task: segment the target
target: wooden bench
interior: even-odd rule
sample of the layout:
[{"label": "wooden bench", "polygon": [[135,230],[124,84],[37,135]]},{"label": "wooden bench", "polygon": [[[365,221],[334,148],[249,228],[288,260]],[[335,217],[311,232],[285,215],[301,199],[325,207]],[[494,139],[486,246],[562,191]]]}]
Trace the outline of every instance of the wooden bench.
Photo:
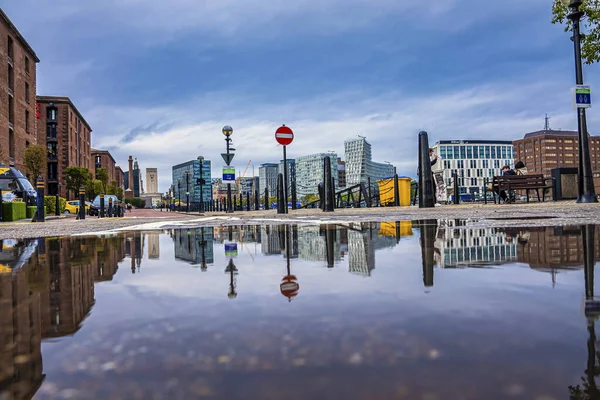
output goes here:
[{"label": "wooden bench", "polygon": [[[491,190],[493,194],[494,203],[496,203],[496,194],[498,197],[498,203],[500,203],[500,193],[503,191],[522,190],[526,190],[527,202],[529,202],[529,191],[533,189],[536,190],[538,201],[545,201],[546,190],[552,189],[552,178],[546,178],[541,174],[532,174],[530,175],[514,175],[494,176],[492,180],[492,189],[489,189],[487,184],[484,188],[484,197],[486,205],[487,203],[487,192]],[[540,200],[539,189],[542,189],[542,196]]]}]

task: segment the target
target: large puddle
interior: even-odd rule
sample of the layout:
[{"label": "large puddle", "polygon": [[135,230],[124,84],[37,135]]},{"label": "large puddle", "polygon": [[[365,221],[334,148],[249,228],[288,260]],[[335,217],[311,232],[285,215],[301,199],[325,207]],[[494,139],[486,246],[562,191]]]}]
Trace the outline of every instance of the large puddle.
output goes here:
[{"label": "large puddle", "polygon": [[596,354],[596,318],[584,315],[585,298],[593,296],[593,266],[600,253],[600,233],[596,227],[493,229],[470,228],[459,221],[407,221],[356,225],[212,227],[208,228],[126,233],[112,236],[52,238],[0,242],[0,399],[58,398],[85,399],[473,399],[600,399],[593,377],[600,372]]}]

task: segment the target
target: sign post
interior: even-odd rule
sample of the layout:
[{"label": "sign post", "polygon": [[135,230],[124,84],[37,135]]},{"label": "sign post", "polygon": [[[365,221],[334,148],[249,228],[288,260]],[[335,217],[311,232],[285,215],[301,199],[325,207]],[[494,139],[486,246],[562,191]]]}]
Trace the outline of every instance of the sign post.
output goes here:
[{"label": "sign post", "polygon": [[294,136],[293,131],[288,127],[284,124],[276,130],[275,135],[276,140],[279,144],[283,146],[284,175],[284,192],[285,198],[284,205],[285,213],[289,212],[287,204],[288,200],[288,179],[287,162],[286,149],[287,145],[291,144],[293,140]]},{"label": "sign post", "polygon": [[573,97],[573,104],[575,109],[582,108],[591,108],[591,92],[590,85],[578,85],[572,89]]}]

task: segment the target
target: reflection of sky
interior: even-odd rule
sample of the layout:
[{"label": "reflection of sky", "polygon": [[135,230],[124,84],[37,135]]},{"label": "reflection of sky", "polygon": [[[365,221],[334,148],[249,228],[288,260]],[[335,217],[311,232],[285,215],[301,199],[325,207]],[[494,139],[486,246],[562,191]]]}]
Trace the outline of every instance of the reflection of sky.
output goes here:
[{"label": "reflection of sky", "polygon": [[[368,278],[349,273],[348,256],[344,257],[330,270],[324,262],[312,262],[298,258],[290,260],[292,274],[297,276],[300,287],[298,296],[290,303],[279,293],[279,285],[286,272],[286,259],[282,256],[264,256],[254,243],[238,244],[238,256],[233,260],[240,273],[236,276],[238,297],[234,301],[227,298],[229,275],[224,272],[228,259],[224,256],[224,244],[214,243],[214,264],[209,265],[206,272],[174,259],[173,240],[166,235],[160,235],[160,260],[148,259],[145,253],[139,273],[131,274],[128,258],[121,263],[113,281],[95,285],[96,304],[76,336],[44,345],[44,364],[51,381],[53,364],[70,354],[63,352],[76,342],[87,340],[101,330],[137,325],[141,327],[152,321],[164,319],[197,320],[202,327],[219,326],[233,318],[247,330],[259,329],[252,323],[255,318],[273,323],[279,319],[310,326],[329,316],[340,317],[346,327],[361,326],[363,321],[378,322],[394,336],[399,328],[426,338],[435,346],[446,346],[446,354],[451,354],[452,342],[466,340],[481,345],[481,338],[485,338],[487,345],[498,347],[512,359],[505,361],[519,363],[519,351],[527,349],[530,356],[543,358],[552,365],[572,368],[571,375],[558,382],[565,388],[570,384],[576,384],[585,367],[585,345],[587,338],[582,310],[584,283],[582,270],[559,273],[554,289],[550,274],[534,270],[523,264],[511,264],[485,269],[434,269],[434,287],[425,288],[418,235],[401,239],[397,246],[375,251],[376,267]],[[464,361],[475,356],[468,353],[452,355]]]}]

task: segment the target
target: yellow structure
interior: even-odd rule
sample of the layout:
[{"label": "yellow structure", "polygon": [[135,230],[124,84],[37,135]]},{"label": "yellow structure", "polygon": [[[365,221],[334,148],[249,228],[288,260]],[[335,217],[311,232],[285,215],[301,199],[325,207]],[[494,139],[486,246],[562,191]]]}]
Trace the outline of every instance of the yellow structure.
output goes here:
[{"label": "yellow structure", "polygon": [[400,237],[411,236],[413,235],[412,226],[412,221],[396,221],[394,222],[381,222],[380,225],[379,235],[384,236],[392,237],[396,237],[398,232],[397,233],[397,228],[399,228],[399,233]]},{"label": "yellow structure", "polygon": [[[385,178],[387,179],[378,180],[377,183],[379,187],[380,199],[381,206],[393,206],[394,202],[394,178]],[[398,177],[399,201],[399,206],[410,206],[411,192],[411,178],[403,177]]]}]

